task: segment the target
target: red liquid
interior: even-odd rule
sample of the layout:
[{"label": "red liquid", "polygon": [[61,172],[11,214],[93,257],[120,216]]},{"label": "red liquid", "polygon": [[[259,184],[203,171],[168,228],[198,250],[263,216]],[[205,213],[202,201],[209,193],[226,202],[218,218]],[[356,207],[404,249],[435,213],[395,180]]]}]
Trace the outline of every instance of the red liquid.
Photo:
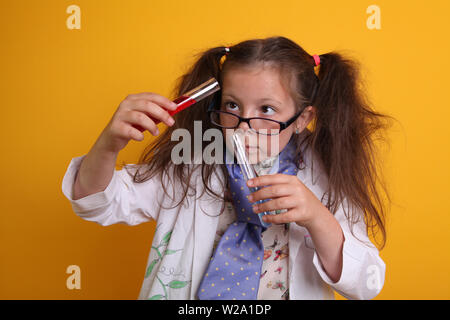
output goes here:
[{"label": "red liquid", "polygon": [[[180,97],[172,101],[178,104],[178,107],[174,110],[167,110],[170,115],[172,116],[177,113],[194,104],[197,102],[195,99],[190,99],[189,97],[185,96],[180,96]],[[160,123],[162,121],[161,120],[150,117],[154,122],[156,125]],[[145,130],[145,129],[138,125],[134,125],[135,128],[142,132]]]},{"label": "red liquid", "polygon": [[[177,113],[194,104],[197,102],[195,99],[190,99],[190,98],[186,96],[182,96],[172,101],[179,105],[176,110],[172,111],[168,111],[171,116]],[[159,120],[158,124],[160,122]]]}]

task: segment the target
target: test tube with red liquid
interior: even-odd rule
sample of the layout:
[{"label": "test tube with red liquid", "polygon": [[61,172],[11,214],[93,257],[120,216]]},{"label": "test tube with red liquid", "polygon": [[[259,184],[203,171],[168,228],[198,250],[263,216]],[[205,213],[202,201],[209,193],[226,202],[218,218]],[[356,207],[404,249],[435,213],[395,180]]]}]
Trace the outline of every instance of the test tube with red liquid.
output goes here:
[{"label": "test tube with red liquid", "polygon": [[[220,90],[219,84],[215,78],[210,78],[210,79],[182,95],[174,100],[173,101],[179,106],[174,110],[167,110],[170,115],[172,116],[177,113],[196,103],[219,90]],[[155,124],[159,124],[162,120],[151,118],[155,123]],[[143,131],[146,129],[141,128],[137,128],[141,131]]]}]

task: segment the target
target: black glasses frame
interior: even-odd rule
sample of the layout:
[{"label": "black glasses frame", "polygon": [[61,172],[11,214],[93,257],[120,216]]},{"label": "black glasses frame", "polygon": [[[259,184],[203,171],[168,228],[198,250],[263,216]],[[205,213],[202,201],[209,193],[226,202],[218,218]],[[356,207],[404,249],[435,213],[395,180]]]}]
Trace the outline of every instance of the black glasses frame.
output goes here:
[{"label": "black glasses frame", "polygon": [[227,111],[217,110],[213,109],[213,104],[211,104],[208,108],[207,112],[211,121],[213,121],[211,117],[213,112],[218,113],[229,114],[238,118],[239,120],[236,126],[232,127],[227,127],[216,123],[212,123],[220,127],[225,128],[232,129],[237,128],[240,124],[242,122],[246,122],[249,127],[249,128],[253,130],[259,134],[263,134],[258,132],[255,129],[251,128],[250,121],[251,120],[256,119],[260,119],[268,121],[276,122],[280,125],[280,129],[278,133],[276,134],[264,134],[265,135],[277,135],[281,133],[281,131],[285,129],[291,125],[303,112],[306,108],[307,107],[305,107],[288,120],[283,122],[277,120],[260,117],[255,117],[245,118],[235,114]]}]

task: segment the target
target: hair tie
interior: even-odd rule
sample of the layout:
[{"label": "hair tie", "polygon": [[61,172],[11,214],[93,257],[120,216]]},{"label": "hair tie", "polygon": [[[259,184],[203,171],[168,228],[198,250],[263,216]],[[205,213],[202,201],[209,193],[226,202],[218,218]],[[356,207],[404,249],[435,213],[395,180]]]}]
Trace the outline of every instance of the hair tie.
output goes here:
[{"label": "hair tie", "polygon": [[221,55],[219,65],[220,63],[220,69],[222,69],[222,66],[226,59],[226,57],[229,53],[230,52],[230,48],[228,47],[224,47],[223,50],[223,54]]},{"label": "hair tie", "polygon": [[320,59],[319,55],[314,55],[312,56],[315,62],[315,66],[319,66],[320,64]]}]

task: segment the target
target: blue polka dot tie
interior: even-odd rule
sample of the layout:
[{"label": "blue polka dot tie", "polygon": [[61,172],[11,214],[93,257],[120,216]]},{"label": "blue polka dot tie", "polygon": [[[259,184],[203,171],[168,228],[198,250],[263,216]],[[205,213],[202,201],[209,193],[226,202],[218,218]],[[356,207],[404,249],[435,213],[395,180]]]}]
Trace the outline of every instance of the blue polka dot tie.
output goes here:
[{"label": "blue polka dot tie", "polygon": [[[220,239],[215,252],[208,266],[198,290],[197,295],[200,300],[213,300],[220,299],[229,300],[236,299],[255,300],[257,296],[264,253],[264,247],[262,242],[261,233],[269,226],[261,221],[261,215],[254,214],[251,203],[247,200],[248,195],[256,189],[249,190],[238,164],[226,164],[229,175],[230,188],[237,217],[237,221],[231,224]],[[294,162],[295,152],[295,143],[292,138],[279,155],[278,160],[277,173],[296,175],[298,169]],[[259,203],[271,200],[265,199]]]}]

